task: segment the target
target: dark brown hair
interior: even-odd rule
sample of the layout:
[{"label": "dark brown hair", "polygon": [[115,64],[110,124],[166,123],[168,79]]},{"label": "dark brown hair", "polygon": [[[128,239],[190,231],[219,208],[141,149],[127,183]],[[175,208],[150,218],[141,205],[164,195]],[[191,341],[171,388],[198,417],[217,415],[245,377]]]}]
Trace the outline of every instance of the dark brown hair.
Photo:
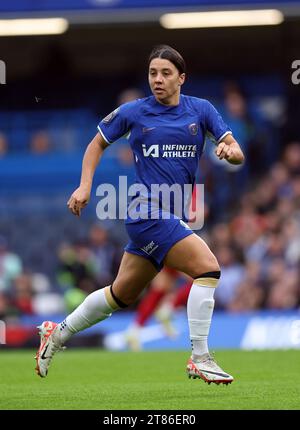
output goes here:
[{"label": "dark brown hair", "polygon": [[180,53],[173,48],[167,45],[159,45],[155,46],[150,54],[148,61],[148,67],[153,59],[158,58],[166,59],[173,63],[179,72],[179,74],[185,73],[186,71],[186,65],[184,60]]}]

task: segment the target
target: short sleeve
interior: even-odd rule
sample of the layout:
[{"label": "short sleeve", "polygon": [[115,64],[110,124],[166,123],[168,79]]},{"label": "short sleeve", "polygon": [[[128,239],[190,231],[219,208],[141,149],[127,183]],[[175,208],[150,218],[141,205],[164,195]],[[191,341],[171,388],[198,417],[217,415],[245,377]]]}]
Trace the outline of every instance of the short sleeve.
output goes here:
[{"label": "short sleeve", "polygon": [[123,136],[127,134],[130,130],[133,119],[136,103],[136,101],[132,102],[126,103],[116,109],[100,121],[97,127],[98,130],[106,142],[110,144],[114,142]]},{"label": "short sleeve", "polygon": [[205,120],[206,128],[208,135],[213,136],[214,140],[218,143],[227,135],[232,133],[231,129],[224,121],[220,114],[217,110],[210,102],[206,101],[205,112]]}]

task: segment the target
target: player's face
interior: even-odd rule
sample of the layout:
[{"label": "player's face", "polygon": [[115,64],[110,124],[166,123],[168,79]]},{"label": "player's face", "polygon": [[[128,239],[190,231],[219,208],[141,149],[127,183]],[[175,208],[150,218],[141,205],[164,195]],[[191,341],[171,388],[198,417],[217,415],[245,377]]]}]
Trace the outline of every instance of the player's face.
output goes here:
[{"label": "player's face", "polygon": [[184,82],[185,78],[185,74],[180,74],[178,70],[173,63],[168,60],[159,58],[154,58],[151,62],[149,66],[149,84],[152,92],[157,100],[162,104],[175,105],[179,103],[180,87]]}]

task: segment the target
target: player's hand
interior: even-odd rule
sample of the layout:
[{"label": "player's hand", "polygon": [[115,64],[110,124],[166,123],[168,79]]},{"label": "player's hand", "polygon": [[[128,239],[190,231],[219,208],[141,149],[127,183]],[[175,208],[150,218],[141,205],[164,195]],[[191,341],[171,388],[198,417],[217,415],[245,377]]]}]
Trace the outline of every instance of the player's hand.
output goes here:
[{"label": "player's hand", "polygon": [[220,142],[215,151],[215,153],[220,160],[225,159],[229,161],[233,158],[234,158],[235,154],[234,148],[230,145],[229,145],[224,142]]},{"label": "player's hand", "polygon": [[70,210],[74,215],[79,216],[81,215],[81,210],[88,204],[90,197],[90,189],[80,186],[73,193],[67,203],[67,205]]}]

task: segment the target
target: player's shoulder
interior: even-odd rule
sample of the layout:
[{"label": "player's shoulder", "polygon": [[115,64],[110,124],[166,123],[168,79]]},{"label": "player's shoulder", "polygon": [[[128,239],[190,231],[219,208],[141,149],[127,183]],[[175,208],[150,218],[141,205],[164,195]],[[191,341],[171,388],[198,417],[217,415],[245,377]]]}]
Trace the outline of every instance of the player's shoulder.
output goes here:
[{"label": "player's shoulder", "polygon": [[212,105],[210,101],[206,99],[197,97],[196,96],[182,95],[184,102],[188,108],[189,108],[199,113],[203,113]]},{"label": "player's shoulder", "polygon": [[121,113],[132,115],[133,115],[140,112],[140,111],[148,102],[150,98],[151,97],[143,97],[145,98],[141,98],[131,101],[127,102],[123,104],[119,107]]}]

